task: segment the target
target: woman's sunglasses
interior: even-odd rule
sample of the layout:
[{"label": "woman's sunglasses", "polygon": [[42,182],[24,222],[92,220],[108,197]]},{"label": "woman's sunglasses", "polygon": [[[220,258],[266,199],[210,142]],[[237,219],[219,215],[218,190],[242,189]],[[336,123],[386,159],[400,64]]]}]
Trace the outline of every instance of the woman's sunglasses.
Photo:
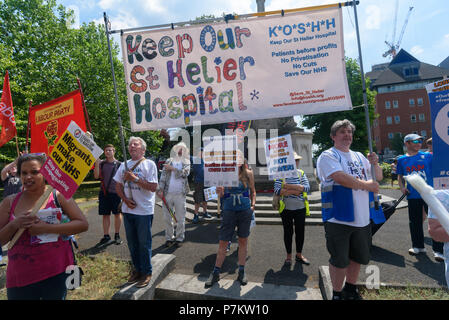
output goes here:
[{"label": "woman's sunglasses", "polygon": [[409,141],[415,144],[421,143],[422,145],[423,141],[418,139],[416,140]]}]

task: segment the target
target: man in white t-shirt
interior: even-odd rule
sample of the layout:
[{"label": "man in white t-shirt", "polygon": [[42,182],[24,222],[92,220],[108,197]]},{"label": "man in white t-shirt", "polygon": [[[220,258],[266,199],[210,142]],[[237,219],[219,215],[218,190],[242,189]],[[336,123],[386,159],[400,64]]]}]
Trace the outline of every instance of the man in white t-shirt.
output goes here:
[{"label": "man in white t-shirt", "polygon": [[132,159],[127,161],[127,172],[124,163],[120,166],[114,177],[117,193],[122,200],[122,210],[127,241],[134,269],[128,281],[130,283],[137,283],[136,287],[144,287],[148,285],[151,279],[152,271],[151,259],[152,241],[151,229],[152,225],[155,201],[155,193],[158,184],[157,167],[153,161],[145,159],[146,144],[144,140],[138,137],[131,137],[129,140],[128,151]]},{"label": "man in white t-shirt", "polygon": [[[382,180],[382,170],[378,164],[378,156],[374,153],[369,154],[367,158],[358,152],[351,151],[350,147],[352,143],[355,127],[348,119],[336,121],[332,126],[330,136],[335,146],[323,152],[319,157],[317,163],[317,172],[321,182],[322,202],[322,211],[326,237],[326,245],[330,254],[329,269],[333,290],[333,299],[337,300],[346,299],[361,299],[355,285],[357,281],[361,264],[368,264],[370,257],[371,236],[370,215],[370,192],[377,194],[379,190],[379,183],[372,180],[371,165],[374,167],[377,180]],[[342,287],[346,277],[346,285]]]},{"label": "man in white t-shirt", "polygon": [[157,194],[161,199],[165,197],[166,202],[174,214],[176,219],[176,223],[168,210],[167,206],[164,203],[163,208],[164,217],[166,224],[165,233],[166,241],[165,245],[169,247],[173,245],[180,247],[185,239],[185,226],[186,204],[186,195],[190,192],[188,178],[190,170],[189,150],[184,142],[180,142],[172,148],[172,156],[165,162],[161,175]]}]

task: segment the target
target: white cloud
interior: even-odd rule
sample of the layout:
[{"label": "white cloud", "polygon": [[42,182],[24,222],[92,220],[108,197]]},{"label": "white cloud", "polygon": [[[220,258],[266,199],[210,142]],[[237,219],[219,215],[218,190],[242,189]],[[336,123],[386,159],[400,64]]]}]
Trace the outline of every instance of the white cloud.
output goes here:
[{"label": "white cloud", "polygon": [[380,29],[382,17],[381,13],[381,9],[378,6],[374,5],[369,5],[365,10],[366,17],[364,26],[365,25],[366,29],[371,30],[376,30]]},{"label": "white cloud", "polygon": [[98,2],[98,6],[103,10],[110,9],[118,8],[121,3],[121,1],[119,0],[101,0]]},{"label": "white cloud", "polygon": [[418,45],[413,46],[410,50],[410,53],[414,56],[420,56],[424,53],[424,49],[420,46]]},{"label": "white cloud", "polygon": [[160,14],[165,14],[169,11],[167,11],[167,6],[163,4],[163,1],[161,0],[143,0],[145,1],[140,1],[142,4],[142,8],[147,11],[150,12]]}]

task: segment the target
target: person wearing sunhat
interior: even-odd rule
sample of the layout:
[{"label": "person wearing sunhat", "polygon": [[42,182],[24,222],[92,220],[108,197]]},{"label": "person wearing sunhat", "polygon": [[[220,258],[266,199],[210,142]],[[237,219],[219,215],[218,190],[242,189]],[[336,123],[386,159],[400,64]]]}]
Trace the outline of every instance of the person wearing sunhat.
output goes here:
[{"label": "person wearing sunhat", "polygon": [[293,234],[295,234],[296,253],[295,257],[295,261],[306,265],[310,264],[309,260],[302,255],[302,251],[304,242],[305,226],[305,217],[309,214],[308,210],[307,193],[310,189],[309,182],[303,170],[300,169],[299,164],[302,157],[295,152],[294,153],[294,157],[296,164],[297,176],[275,180],[274,192],[282,197],[283,204],[280,209],[279,209],[282,221],[284,234],[284,243],[287,255],[286,260],[283,262],[287,265],[291,265],[292,261],[292,244]]},{"label": "person wearing sunhat", "polygon": [[165,196],[167,204],[170,208],[174,209],[175,222],[165,205],[163,208],[164,218],[166,225],[165,231],[166,245],[168,247],[175,245],[179,248],[185,239],[185,226],[186,204],[186,196],[190,191],[188,180],[190,169],[189,150],[184,142],[180,142],[173,147],[171,152],[171,156],[166,162],[162,171],[157,192],[157,194],[161,199]]},{"label": "person wearing sunhat", "polygon": [[[399,186],[403,194],[407,194],[409,219],[409,224],[412,246],[409,250],[409,254],[415,256],[426,251],[424,244],[423,219],[423,208],[427,214],[428,209],[426,204],[419,193],[409,184],[405,182],[404,176],[416,173],[420,175],[430,186],[433,186],[432,165],[432,154],[427,152],[420,152],[424,138],[417,134],[412,133],[404,136],[404,143],[407,150],[406,154],[398,158],[397,170]],[[432,240],[432,246],[435,260],[440,262],[444,261],[443,250],[443,243]]]}]

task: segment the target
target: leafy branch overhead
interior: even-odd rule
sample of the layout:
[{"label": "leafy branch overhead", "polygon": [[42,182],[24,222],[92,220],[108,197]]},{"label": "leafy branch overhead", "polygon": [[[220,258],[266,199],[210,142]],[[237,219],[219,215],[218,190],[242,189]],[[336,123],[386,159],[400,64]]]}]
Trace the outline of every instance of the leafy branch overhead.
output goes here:
[{"label": "leafy branch overhead", "polygon": [[[18,133],[19,148],[24,151],[26,138],[29,102],[31,99],[33,105],[38,105],[63,95],[78,88],[77,78],[80,79],[95,140],[100,147],[112,142],[116,147],[118,157],[122,158],[113,85],[104,25],[91,23],[82,25],[77,29],[73,28],[74,16],[73,12],[60,5],[54,0],[5,0],[0,2],[0,74],[4,75],[5,71],[9,69],[11,90]],[[119,46],[112,41],[113,62],[116,75],[123,126],[130,128],[125,84],[123,66],[119,58]],[[124,130],[126,143],[130,135],[141,136],[147,143],[150,155],[158,153],[164,140],[157,131],[134,133]],[[1,148],[0,162],[11,162],[17,155],[14,139]]]}]

